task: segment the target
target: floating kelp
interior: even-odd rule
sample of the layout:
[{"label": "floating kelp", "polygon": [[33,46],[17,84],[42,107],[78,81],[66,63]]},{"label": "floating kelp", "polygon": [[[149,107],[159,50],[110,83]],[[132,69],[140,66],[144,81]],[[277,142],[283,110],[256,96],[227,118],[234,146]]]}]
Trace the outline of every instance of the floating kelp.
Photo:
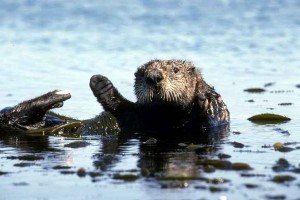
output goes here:
[{"label": "floating kelp", "polygon": [[284,195],[266,195],[266,197],[265,195],[266,199],[271,200],[285,200],[286,198],[286,196]]},{"label": "floating kelp", "polygon": [[264,87],[269,87],[274,85],[276,83],[274,82],[270,82],[265,84],[264,83]]},{"label": "floating kelp", "polygon": [[68,166],[61,165],[57,165],[52,168],[53,169],[60,170],[62,169],[66,170],[64,169],[69,169],[72,167]]},{"label": "floating kelp", "polygon": [[221,153],[219,153],[218,156],[220,159],[225,159],[233,157],[232,156],[227,154]]},{"label": "floating kelp", "polygon": [[260,187],[258,186],[260,185],[249,183],[245,183],[247,184],[244,184],[246,188],[252,189]]},{"label": "floating kelp", "polygon": [[279,142],[278,142],[274,144],[273,145],[274,149],[281,152],[289,152],[293,150],[294,150],[294,148],[288,147],[284,144]]},{"label": "floating kelp", "polygon": [[112,178],[118,180],[129,181],[131,181],[129,182],[134,181],[138,179],[140,177],[134,174],[114,174]]},{"label": "floating kelp", "polygon": [[211,166],[218,169],[229,170],[252,170],[252,168],[246,163],[231,163],[230,161],[218,160],[199,160],[195,163],[198,165],[202,165],[206,167]]},{"label": "floating kelp", "polygon": [[13,160],[15,159],[22,160],[30,161],[43,160],[44,158],[44,157],[33,155],[25,155],[21,156],[9,156],[5,158]]},{"label": "floating kelp", "polygon": [[261,88],[247,88],[249,89],[244,89],[245,92],[254,93],[262,93],[266,91],[265,89]]},{"label": "floating kelp", "polygon": [[273,167],[272,166],[273,171],[278,172],[287,171],[291,166],[287,160],[283,158],[280,158]]},{"label": "floating kelp", "polygon": [[231,162],[222,160],[199,160],[196,163],[197,165],[201,165],[206,166],[210,165],[218,169],[227,169],[227,170],[231,169],[231,164],[232,166]]},{"label": "floating kelp", "polygon": [[0,176],[3,175],[5,175],[9,173],[9,172],[0,171]]},{"label": "floating kelp", "polygon": [[272,180],[273,182],[280,183],[288,182],[293,181],[297,178],[294,177],[289,175],[276,175],[278,176],[274,176]]},{"label": "floating kelp", "polygon": [[226,188],[215,186],[210,186],[209,188],[210,192],[214,193],[215,192],[224,192],[229,190]]},{"label": "floating kelp", "polygon": [[277,165],[281,166],[283,168],[287,168],[291,165],[290,164],[286,159],[282,158],[281,158],[277,161]]},{"label": "floating kelp", "polygon": [[245,163],[232,163],[232,170],[252,170],[252,169],[249,164]]},{"label": "floating kelp", "polygon": [[282,106],[289,106],[294,104],[289,102],[283,102],[285,103],[280,103],[277,105]]},{"label": "floating kelp", "polygon": [[278,143],[274,143],[273,146],[275,149],[276,150],[280,149],[284,147],[284,144],[283,143],[277,142]]},{"label": "floating kelp", "polygon": [[56,113],[51,111],[49,111],[46,113],[59,118],[67,121],[69,122],[52,127],[42,128],[27,130],[26,133],[27,135],[40,136],[46,135],[51,136],[57,136],[76,137],[80,137],[80,133],[77,131],[83,124],[82,122],[76,119],[62,115]]},{"label": "floating kelp", "polygon": [[233,146],[233,147],[238,148],[243,148],[246,146],[243,144],[235,141],[231,143]]},{"label": "floating kelp", "polygon": [[90,145],[91,143],[84,141],[77,141],[64,145],[64,147],[75,148],[82,148]]},{"label": "floating kelp", "polygon": [[16,167],[29,167],[36,164],[33,163],[21,162],[22,163],[17,163],[13,165]]},{"label": "floating kelp", "polygon": [[245,101],[247,102],[253,103],[256,102],[252,99],[248,100]]},{"label": "floating kelp", "polygon": [[72,175],[76,173],[75,171],[65,170],[60,171],[61,174],[66,175]]},{"label": "floating kelp", "polygon": [[265,113],[261,114],[255,115],[247,119],[250,121],[254,123],[261,124],[273,124],[284,123],[290,121],[291,119],[287,117],[281,115],[268,113]]},{"label": "floating kelp", "polygon": [[82,126],[82,122],[80,121],[76,121],[72,122],[47,128],[43,128],[28,130],[26,132],[27,135],[38,136],[45,136],[43,135],[52,136],[58,136],[73,137],[77,138],[81,136],[79,131],[76,131]]}]

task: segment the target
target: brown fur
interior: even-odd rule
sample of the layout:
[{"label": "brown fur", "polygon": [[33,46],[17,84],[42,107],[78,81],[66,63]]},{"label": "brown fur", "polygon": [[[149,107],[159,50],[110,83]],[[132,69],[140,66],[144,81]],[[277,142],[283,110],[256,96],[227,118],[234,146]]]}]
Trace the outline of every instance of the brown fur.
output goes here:
[{"label": "brown fur", "polygon": [[[190,62],[179,60],[153,60],[138,68],[135,74],[136,77],[135,82],[135,93],[137,97],[137,104],[167,104],[178,105],[185,109],[186,112],[192,112],[195,106],[198,107],[196,115],[200,115],[201,119],[208,121],[205,126],[217,126],[221,124],[229,122],[229,112],[225,104],[219,94],[203,80],[202,76],[199,70]],[[161,78],[158,82],[152,83],[147,81],[149,77],[153,78],[153,74]]]}]

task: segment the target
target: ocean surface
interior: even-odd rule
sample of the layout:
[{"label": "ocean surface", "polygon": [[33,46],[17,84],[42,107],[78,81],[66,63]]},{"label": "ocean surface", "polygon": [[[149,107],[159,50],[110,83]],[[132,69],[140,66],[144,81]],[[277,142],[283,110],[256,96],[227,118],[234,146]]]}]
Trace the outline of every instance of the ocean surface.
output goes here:
[{"label": "ocean surface", "polygon": [[[38,137],[2,136],[0,131],[0,199],[74,199],[228,199],[300,199],[300,111],[300,1],[296,0],[214,0],[210,1],[202,0],[181,1],[177,0],[106,1],[102,0],[0,0],[0,107],[12,106],[24,100],[29,99],[55,89],[66,89],[72,91],[72,98],[65,102],[64,106],[53,111],[82,120],[92,118],[104,110],[97,102],[88,86],[91,75],[100,74],[107,76],[125,97],[135,102],[133,86],[135,68],[153,59],[182,59],[192,61],[201,71],[205,80],[221,94],[231,113],[230,131],[224,137],[214,142],[215,148],[211,150],[211,144],[200,144],[205,146],[205,152],[179,151],[181,144],[167,151],[162,147],[145,148],[143,140],[138,137],[121,142],[90,138]],[[232,155],[227,160],[231,162],[247,162],[252,168],[251,172],[228,170],[217,170],[212,173],[205,173],[197,163],[200,156],[216,159],[220,153]],[[260,113],[273,113],[288,116],[292,120],[283,124],[261,125],[252,123],[246,119]],[[206,178],[210,180],[230,180],[219,183],[190,178],[183,180],[161,180],[159,174],[181,174],[185,171],[195,177]],[[32,154],[44,158],[33,161],[25,161],[11,157]],[[286,152],[276,151],[272,145],[278,142],[284,143],[293,150]],[[291,175],[295,180],[278,183],[271,181],[278,175]],[[285,159],[290,165],[280,172],[273,169],[280,159]],[[134,174],[138,178],[130,181],[117,178],[118,173]],[[76,174],[81,167],[88,172],[102,174],[95,177],[87,175],[83,177]],[[87,142],[87,146],[79,148],[68,147],[67,143],[78,142]],[[267,91],[263,93],[248,93],[243,90],[248,88],[263,88]],[[150,166],[157,166],[150,176],[144,176],[142,171]],[[56,169],[55,166],[67,166],[68,173]],[[234,141],[244,144],[243,148],[236,148]],[[100,161],[104,163],[104,168],[94,164]]]}]

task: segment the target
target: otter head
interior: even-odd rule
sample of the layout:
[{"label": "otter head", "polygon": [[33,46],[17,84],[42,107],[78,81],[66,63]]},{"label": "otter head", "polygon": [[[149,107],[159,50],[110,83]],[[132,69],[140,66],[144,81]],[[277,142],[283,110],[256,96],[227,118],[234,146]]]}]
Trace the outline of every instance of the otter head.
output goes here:
[{"label": "otter head", "polygon": [[165,103],[184,106],[190,104],[193,99],[196,92],[197,87],[197,83],[200,77],[200,73],[196,70],[193,64],[189,62],[178,60],[154,60],[149,62],[138,68],[135,74],[135,93],[137,97],[137,103],[144,104],[149,104],[153,103],[158,104]]}]

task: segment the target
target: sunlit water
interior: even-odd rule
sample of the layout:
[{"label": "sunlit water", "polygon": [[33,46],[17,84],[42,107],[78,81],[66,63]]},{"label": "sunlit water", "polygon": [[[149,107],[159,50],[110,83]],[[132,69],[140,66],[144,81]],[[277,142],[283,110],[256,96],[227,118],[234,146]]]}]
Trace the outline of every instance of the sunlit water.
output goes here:
[{"label": "sunlit water", "polygon": [[[190,60],[201,69],[205,80],[216,88],[228,106],[231,113],[231,132],[215,141],[212,150],[208,144],[201,152],[185,151],[178,145],[145,147],[145,138],[136,137],[122,141],[111,141],[87,138],[88,146],[80,148],[72,148],[63,146],[78,140],[59,137],[0,137],[0,172],[10,172],[0,176],[1,199],[176,199],[217,199],[224,195],[229,199],[263,199],[282,194],[287,199],[300,199],[300,174],[289,172],[276,172],[271,169],[280,158],[286,158],[295,168],[300,168],[300,120],[299,116],[300,89],[295,86],[300,83],[300,2],[296,0],[252,1],[227,0],[211,1],[122,1],[109,1],[12,0],[0,0],[0,107],[12,106],[23,100],[31,98],[55,89],[67,89],[72,91],[72,98],[65,103],[64,107],[56,110],[59,113],[81,119],[87,119],[99,114],[102,110],[89,89],[89,78],[94,74],[101,74],[107,76],[124,96],[135,102],[133,89],[134,73],[137,67],[152,59],[169,59],[173,58]],[[213,173],[205,173],[195,163],[199,155],[217,159],[220,152],[233,156],[227,160],[234,162],[246,162],[254,169],[249,172],[218,170]],[[275,125],[256,125],[248,121],[249,116],[266,112],[281,114],[291,118],[291,122]],[[157,178],[160,173],[165,174],[179,173],[208,178],[223,178],[231,181],[221,184],[215,184],[199,180],[175,181],[162,181]],[[89,175],[81,178],[75,174],[62,175],[61,170],[52,169],[56,165],[70,166],[69,171],[75,172],[82,167],[88,172],[98,172],[102,175],[92,179]],[[272,145],[277,142],[297,142],[289,146],[296,150],[285,153],[275,151],[273,147],[262,149],[263,145]],[[252,87],[262,87],[269,82],[275,82],[262,94],[250,94],[242,90]],[[115,173],[124,173],[138,175],[138,179],[131,182],[113,179]],[[296,180],[282,184],[275,183],[270,180],[276,175],[292,175]],[[42,156],[44,160],[24,161],[8,157],[32,154]],[[140,175],[143,168],[149,168],[154,167],[155,174],[144,177]],[[242,143],[247,146],[239,150],[230,144],[235,141]],[[259,174],[252,177],[243,177],[242,173]],[[28,162],[30,166],[20,167],[13,165]],[[259,187],[249,189],[244,184],[255,184]],[[213,192],[213,186],[219,187],[220,192]],[[288,106],[280,106],[279,103],[293,103]],[[255,100],[251,104],[248,100]],[[100,163],[101,167],[94,163]]]}]

